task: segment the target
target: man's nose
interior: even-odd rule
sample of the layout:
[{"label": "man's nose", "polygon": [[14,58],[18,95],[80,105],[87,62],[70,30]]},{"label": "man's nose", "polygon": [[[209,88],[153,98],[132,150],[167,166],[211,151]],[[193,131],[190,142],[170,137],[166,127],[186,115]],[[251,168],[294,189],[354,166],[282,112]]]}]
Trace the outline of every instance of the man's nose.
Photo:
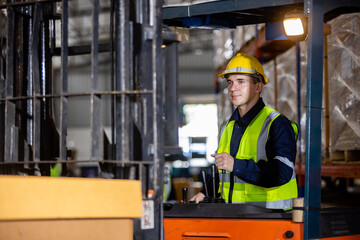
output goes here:
[{"label": "man's nose", "polygon": [[238,85],[236,82],[233,82],[230,87],[230,91],[232,91],[237,90],[239,86]]}]

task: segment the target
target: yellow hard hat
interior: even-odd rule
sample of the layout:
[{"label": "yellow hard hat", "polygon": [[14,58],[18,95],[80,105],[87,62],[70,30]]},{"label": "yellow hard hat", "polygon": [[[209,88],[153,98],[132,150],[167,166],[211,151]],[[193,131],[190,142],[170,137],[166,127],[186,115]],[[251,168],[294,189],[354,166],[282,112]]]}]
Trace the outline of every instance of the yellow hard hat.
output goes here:
[{"label": "yellow hard hat", "polygon": [[250,55],[243,53],[238,53],[236,56],[231,59],[226,68],[222,73],[218,75],[220,78],[224,78],[228,74],[249,74],[259,79],[266,85],[268,81],[261,64],[256,58]]}]

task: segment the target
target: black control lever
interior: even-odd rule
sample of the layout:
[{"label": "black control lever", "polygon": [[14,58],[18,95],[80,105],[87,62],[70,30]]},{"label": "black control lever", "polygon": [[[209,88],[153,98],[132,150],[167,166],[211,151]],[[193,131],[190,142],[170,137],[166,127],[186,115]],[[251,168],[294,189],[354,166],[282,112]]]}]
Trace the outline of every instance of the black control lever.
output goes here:
[{"label": "black control lever", "polygon": [[183,203],[187,203],[187,196],[188,188],[187,187],[183,187],[182,189],[183,199]]},{"label": "black control lever", "polygon": [[209,196],[206,182],[206,175],[205,170],[201,170],[201,173],[204,186],[206,195],[205,197],[208,197]]},{"label": "black control lever", "polygon": [[222,175],[221,182],[221,199],[223,199],[224,184],[225,175],[226,171],[224,170],[222,170],[222,174],[220,175]]},{"label": "black control lever", "polygon": [[[212,175],[213,187],[213,197],[211,201],[213,203],[223,203],[225,202],[223,198],[223,184],[222,182],[221,194],[221,198],[216,198],[216,185],[215,181],[216,175],[216,165],[214,164],[212,165],[211,166]],[[225,170],[222,170],[223,176],[224,176]],[[224,177],[222,178],[224,179]]]},{"label": "black control lever", "polygon": [[211,165],[212,180],[213,186],[213,198],[216,198],[216,190],[214,189],[216,188],[215,184],[216,186],[215,181],[215,175],[216,167],[214,163],[213,165]]}]

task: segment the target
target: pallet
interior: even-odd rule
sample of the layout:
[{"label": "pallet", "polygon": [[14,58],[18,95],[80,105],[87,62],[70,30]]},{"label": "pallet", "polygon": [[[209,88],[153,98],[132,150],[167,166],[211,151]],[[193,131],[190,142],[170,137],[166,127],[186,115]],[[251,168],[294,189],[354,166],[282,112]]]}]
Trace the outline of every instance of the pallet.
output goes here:
[{"label": "pallet", "polygon": [[347,162],[345,163],[352,162],[359,162],[360,160],[360,150],[347,150],[343,151],[338,151],[330,152],[330,161],[335,163],[336,162]]},{"label": "pallet", "polygon": [[[322,163],[342,164],[359,164],[360,162],[360,150],[346,150],[344,151],[337,151],[331,152],[329,153],[329,157],[322,157]],[[302,153],[302,161],[305,161],[305,153]],[[297,163],[298,161],[298,155],[296,161]]]}]

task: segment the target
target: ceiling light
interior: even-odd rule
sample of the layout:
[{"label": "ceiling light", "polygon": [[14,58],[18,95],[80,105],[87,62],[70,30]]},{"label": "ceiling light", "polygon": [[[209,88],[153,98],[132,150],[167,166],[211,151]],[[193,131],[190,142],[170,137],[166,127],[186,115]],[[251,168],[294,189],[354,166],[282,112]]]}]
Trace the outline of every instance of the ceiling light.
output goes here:
[{"label": "ceiling light", "polygon": [[283,22],[284,29],[286,35],[289,40],[300,41],[304,40],[306,38],[307,34],[307,20],[306,18],[301,11],[295,10],[285,15]]},{"label": "ceiling light", "polygon": [[290,36],[303,35],[304,33],[304,28],[302,22],[300,18],[288,18],[290,19],[285,19],[283,22],[286,35]]}]

